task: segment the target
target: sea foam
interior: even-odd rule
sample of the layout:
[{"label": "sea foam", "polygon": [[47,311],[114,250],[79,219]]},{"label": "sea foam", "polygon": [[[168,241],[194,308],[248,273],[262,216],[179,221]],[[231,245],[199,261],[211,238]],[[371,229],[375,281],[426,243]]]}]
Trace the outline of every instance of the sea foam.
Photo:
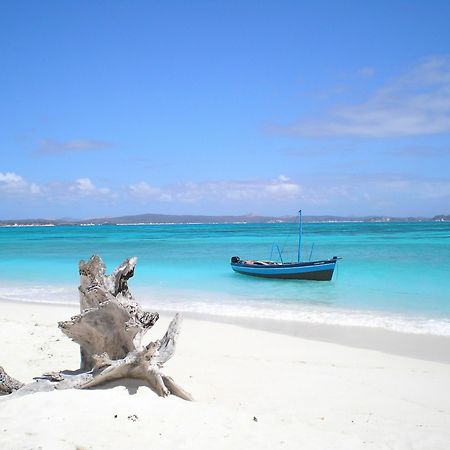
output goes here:
[{"label": "sea foam", "polygon": [[[362,327],[379,328],[399,332],[417,334],[426,334],[442,336],[450,336],[450,317],[425,317],[420,315],[369,310],[357,310],[327,306],[316,304],[299,304],[274,301],[254,301],[243,298],[227,296],[218,297],[217,293],[200,291],[185,291],[165,289],[141,289],[136,289],[135,296],[136,300],[147,310],[163,311],[173,311],[226,318],[265,319],[303,323],[333,325],[352,327]],[[31,285],[29,286],[4,286],[0,288],[0,300],[23,302],[48,303],[74,305],[78,304],[78,291],[70,286],[60,285]]]}]

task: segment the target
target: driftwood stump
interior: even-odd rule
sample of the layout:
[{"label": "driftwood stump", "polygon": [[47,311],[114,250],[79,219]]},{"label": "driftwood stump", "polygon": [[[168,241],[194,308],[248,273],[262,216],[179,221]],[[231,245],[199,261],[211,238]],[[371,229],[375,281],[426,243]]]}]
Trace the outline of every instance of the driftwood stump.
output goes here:
[{"label": "driftwood stump", "polygon": [[4,371],[3,367],[0,366],[0,395],[10,394],[24,386],[24,384],[18,381],[11,377]]},{"label": "driftwood stump", "polygon": [[159,396],[173,394],[187,400],[192,400],[191,395],[176,384],[173,379],[162,373],[163,364],[173,356],[182,318],[177,314],[170,324],[166,333],[162,338],[145,346],[141,344],[143,337],[159,318],[158,313],[145,312],[133,298],[128,288],[128,279],[133,276],[137,258],[131,258],[124,261],[111,275],[107,276],[105,266],[100,256],[92,256],[88,262],[81,261],[79,265],[80,279],[80,313],[67,321],[59,322],[59,327],[64,334],[80,345],[81,358],[80,369],[73,372],[68,371],[52,372],[36,378],[36,382],[26,386],[12,378],[0,367],[0,394],[22,394],[55,389],[80,388],[89,388],[115,380],[129,378],[140,379],[150,386]]},{"label": "driftwood stump", "polygon": [[127,281],[134,275],[134,270],[137,260],[136,258],[127,259],[109,276],[105,275],[106,269],[104,263],[99,256],[93,256],[88,262],[80,261],[79,265],[80,281],[79,291],[80,295],[80,315],[74,317],[69,321],[59,323],[59,328],[69,337],[80,345],[81,357],[81,370],[91,370],[95,364],[94,356],[105,352],[114,360],[123,358],[129,353],[139,347],[143,336],[154,324],[159,318],[158,313],[144,312],[129,292]]}]

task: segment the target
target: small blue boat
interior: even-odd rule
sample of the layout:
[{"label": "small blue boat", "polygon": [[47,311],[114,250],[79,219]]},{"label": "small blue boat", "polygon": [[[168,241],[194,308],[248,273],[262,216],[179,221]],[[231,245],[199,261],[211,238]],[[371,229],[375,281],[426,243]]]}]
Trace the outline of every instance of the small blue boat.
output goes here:
[{"label": "small blue boat", "polygon": [[340,258],[336,256],[327,260],[300,262],[302,227],[302,212],[300,209],[299,214],[299,231],[298,258],[297,262],[282,262],[258,260],[242,260],[237,256],[231,257],[231,268],[238,273],[258,277],[284,279],[295,279],[321,281],[331,281],[337,262]]}]

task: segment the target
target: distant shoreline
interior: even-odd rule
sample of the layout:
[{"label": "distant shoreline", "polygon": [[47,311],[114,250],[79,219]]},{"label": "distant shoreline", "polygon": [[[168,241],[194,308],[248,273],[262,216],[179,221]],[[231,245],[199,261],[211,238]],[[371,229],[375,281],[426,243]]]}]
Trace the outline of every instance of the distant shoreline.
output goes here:
[{"label": "distant shoreline", "polygon": [[[57,226],[78,226],[119,225],[194,225],[207,224],[211,225],[216,224],[248,224],[295,223],[299,220],[297,216],[287,216],[281,217],[248,215],[238,216],[167,215],[157,214],[145,214],[139,215],[115,217],[95,218],[81,220],[73,219],[10,219],[0,220],[0,227],[10,227]],[[382,223],[405,222],[450,222],[450,215],[439,215],[431,217],[404,217],[382,216],[369,216],[355,217],[327,216],[303,216],[303,222],[308,223]]]}]

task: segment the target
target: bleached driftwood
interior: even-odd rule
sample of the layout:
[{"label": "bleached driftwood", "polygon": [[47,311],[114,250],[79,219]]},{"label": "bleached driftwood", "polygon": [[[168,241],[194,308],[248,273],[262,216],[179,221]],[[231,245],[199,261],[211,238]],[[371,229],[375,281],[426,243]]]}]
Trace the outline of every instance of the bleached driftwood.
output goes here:
[{"label": "bleached driftwood", "polygon": [[106,352],[113,359],[119,359],[140,346],[143,335],[152,327],[159,317],[158,313],[151,313],[143,311],[138,303],[134,301],[129,291],[127,282],[134,274],[137,258],[126,259],[109,277],[105,275],[106,269],[104,263],[99,256],[93,256],[88,262],[80,261],[79,265],[80,279],[79,291],[80,295],[80,315],[74,317],[69,321],[59,323],[60,330],[80,345],[81,355],[81,368],[86,371],[94,367],[93,355],[100,354]]},{"label": "bleached driftwood", "polygon": [[16,390],[16,395],[45,390],[75,388],[89,388],[115,380],[129,378],[140,379],[150,386],[159,396],[173,394],[187,400],[192,400],[191,395],[176,384],[173,379],[162,373],[163,364],[173,356],[182,318],[177,314],[170,324],[163,338],[145,346],[141,344],[144,334],[152,327],[159,317],[158,313],[145,312],[133,298],[128,288],[128,279],[133,276],[137,258],[131,258],[124,261],[111,275],[107,276],[105,265],[99,256],[94,256],[87,262],[81,261],[79,265],[80,277],[80,314],[73,317],[68,321],[59,322],[59,327],[64,334],[80,345],[81,358],[80,369],[74,372],[66,371],[48,373],[36,378],[36,382],[25,386],[10,377],[1,368],[0,375],[0,393],[10,393]]},{"label": "bleached driftwood", "polygon": [[12,393],[12,392],[17,390],[24,386],[24,384],[18,381],[11,377],[4,371],[3,367],[0,366],[0,395],[3,395]]}]

